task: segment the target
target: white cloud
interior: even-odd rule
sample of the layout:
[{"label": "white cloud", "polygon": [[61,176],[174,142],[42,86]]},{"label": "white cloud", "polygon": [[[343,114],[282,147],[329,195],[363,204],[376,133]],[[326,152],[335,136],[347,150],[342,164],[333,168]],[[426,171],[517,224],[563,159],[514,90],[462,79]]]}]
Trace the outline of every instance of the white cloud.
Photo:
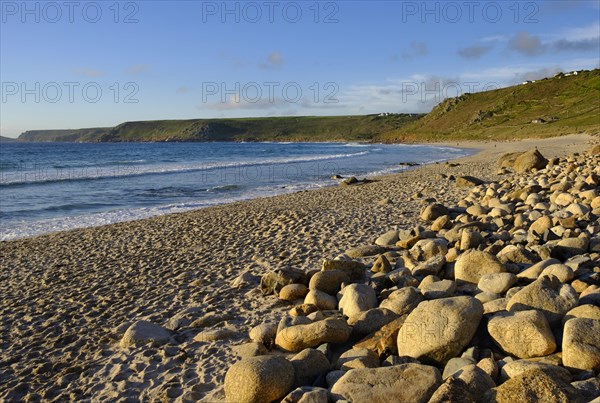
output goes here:
[{"label": "white cloud", "polygon": [[74,70],[76,74],[83,75],[87,77],[101,77],[106,75],[106,73],[102,70],[98,69],[94,69],[83,67],[81,68],[77,68]]},{"label": "white cloud", "polygon": [[271,53],[267,56],[266,61],[259,63],[259,67],[265,69],[278,68],[282,68],[285,62],[280,52],[276,51]]}]

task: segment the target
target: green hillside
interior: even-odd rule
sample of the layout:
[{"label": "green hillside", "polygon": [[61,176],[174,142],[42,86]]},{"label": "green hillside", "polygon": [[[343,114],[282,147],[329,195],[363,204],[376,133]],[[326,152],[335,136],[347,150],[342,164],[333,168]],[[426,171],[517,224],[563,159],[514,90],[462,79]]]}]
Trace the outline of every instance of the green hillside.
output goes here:
[{"label": "green hillside", "polygon": [[18,139],[26,141],[105,142],[148,141],[174,141],[189,142],[212,141],[368,141],[381,134],[398,128],[423,116],[418,114],[392,114],[385,116],[373,115],[317,117],[279,117],[257,118],[219,119],[171,120],[128,122],[112,128],[102,128],[67,130],[41,130],[24,132]]},{"label": "green hillside", "polygon": [[96,128],[69,130],[38,130],[25,132],[18,139],[25,141],[109,142],[172,141],[192,142],[205,141],[355,141],[418,142],[456,140],[506,140],[535,137],[546,137],[581,132],[600,133],[600,69],[569,76],[563,75],[501,89],[449,98],[438,105],[426,116],[418,114],[404,114],[318,117],[314,116],[222,119],[169,120],[128,122],[112,128]]},{"label": "green hillside", "polygon": [[530,137],[546,137],[581,132],[600,133],[600,70],[596,69],[569,76],[560,76],[491,91],[465,95],[447,99],[439,104],[424,118],[378,136],[376,140],[391,142],[415,141],[474,140],[506,140]]}]

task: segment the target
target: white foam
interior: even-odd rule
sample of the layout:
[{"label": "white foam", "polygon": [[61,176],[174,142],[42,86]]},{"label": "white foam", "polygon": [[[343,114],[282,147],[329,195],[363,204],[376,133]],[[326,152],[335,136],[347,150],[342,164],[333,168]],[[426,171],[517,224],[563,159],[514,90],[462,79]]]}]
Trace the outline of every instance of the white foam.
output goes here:
[{"label": "white foam", "polygon": [[18,174],[4,173],[0,178],[0,185],[11,185],[76,180],[101,179],[117,177],[125,177],[154,174],[160,174],[190,172],[212,169],[264,165],[284,164],[319,161],[333,159],[356,157],[366,155],[370,151],[364,151],[355,153],[338,154],[285,158],[260,159],[240,162],[212,162],[181,165],[159,166],[154,165],[99,168],[101,167],[79,167],[75,169],[70,169],[66,172],[56,170],[56,172],[46,170],[39,172],[24,173]]}]

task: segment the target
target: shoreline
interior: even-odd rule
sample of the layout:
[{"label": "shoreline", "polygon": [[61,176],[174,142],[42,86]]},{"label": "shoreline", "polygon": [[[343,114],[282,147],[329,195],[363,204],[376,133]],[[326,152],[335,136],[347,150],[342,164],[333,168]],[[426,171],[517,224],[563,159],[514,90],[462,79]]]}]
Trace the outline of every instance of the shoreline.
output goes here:
[{"label": "shoreline", "polygon": [[[400,174],[413,170],[446,162],[482,162],[489,158],[496,159],[501,155],[513,151],[514,145],[518,144],[521,149],[532,148],[541,143],[541,152],[552,156],[560,155],[563,147],[568,150],[570,145],[583,141],[590,141],[598,137],[586,134],[576,134],[542,139],[534,138],[521,140],[496,142],[490,141],[472,141],[468,140],[458,141],[415,143],[406,143],[406,145],[417,145],[440,147],[450,147],[470,151],[469,155],[440,162],[433,162],[413,167],[406,167],[408,169],[367,178],[375,180],[381,177]],[[279,194],[255,197],[223,202],[179,212],[172,212],[164,214],[151,215],[146,217],[114,222],[106,224],[72,228],[23,237],[4,240],[0,240],[0,244],[4,242],[11,242],[39,237],[50,236],[65,232],[91,229],[145,220],[151,220],[159,217],[190,213],[196,211],[215,208],[238,203],[248,202],[253,200],[283,196],[299,192],[314,191],[330,188],[335,188],[338,184],[331,184],[315,189],[302,190],[288,193],[284,192]],[[345,141],[343,142],[361,144],[361,142]],[[379,144],[375,143],[364,142],[364,144]],[[334,141],[325,143],[336,143]]]},{"label": "shoreline", "polygon": [[[143,207],[139,205],[121,206],[113,210],[101,211],[92,211],[73,216],[64,216],[40,218],[27,223],[22,221],[13,231],[3,231],[0,235],[0,242],[7,242],[39,236],[51,235],[56,233],[81,229],[94,228],[121,223],[149,219],[165,215],[177,214],[261,198],[275,197],[296,192],[309,191],[338,186],[342,180],[334,180],[326,175],[322,178],[312,177],[306,177],[300,183],[290,182],[278,184],[274,182],[261,184],[249,189],[245,193],[230,195],[225,198],[218,198],[191,200],[180,203],[171,201],[167,204],[160,204]],[[456,159],[455,155],[448,155],[436,160],[429,158],[431,162],[419,163],[415,166],[409,165],[405,166],[401,163],[411,163],[411,156],[407,154],[407,159],[396,165],[372,167],[370,172],[358,175],[354,173],[332,171],[330,174],[344,174],[344,178],[348,178],[354,175],[364,178],[373,178],[400,173],[425,165],[429,165]],[[451,154],[456,153],[465,154],[459,158],[473,154],[473,149],[460,149],[453,146],[445,146],[432,145],[431,147],[451,148],[450,152],[440,150],[439,154]],[[354,142],[343,142],[347,146],[353,147],[360,146],[373,146],[378,144]],[[409,150],[411,146],[428,148],[428,144],[396,144]],[[256,164],[260,167],[266,167],[270,169],[272,161]],[[267,144],[272,143],[289,144],[289,142],[261,142]],[[293,160],[282,164],[294,164],[298,162]],[[317,143],[328,145],[338,143],[332,142]],[[20,231],[23,226],[29,230]],[[382,146],[395,146],[381,143]],[[314,161],[320,161],[319,157]]]},{"label": "shoreline", "polygon": [[[343,187],[339,186],[255,199],[141,220],[42,235],[0,243],[0,273],[2,346],[0,399],[15,400],[31,395],[47,399],[162,399],[188,399],[222,400],[224,375],[228,367],[239,358],[238,347],[247,341],[248,330],[264,321],[275,320],[292,307],[273,296],[264,297],[257,289],[260,276],[275,268],[318,269],[323,258],[332,258],[352,247],[371,243],[382,233],[395,228],[410,228],[421,224],[419,212],[424,200],[435,199],[450,206],[467,194],[469,188],[459,188],[444,175],[472,175],[485,180],[498,180],[496,158],[506,151],[526,151],[536,145],[545,157],[585,151],[597,137],[574,135],[548,139],[535,139],[510,143],[468,143],[480,150],[473,155],[455,160],[450,164],[430,164],[400,173],[376,177],[372,183]],[[125,330],[133,321],[143,319],[168,327],[192,317],[197,325],[179,334],[180,344],[176,346],[146,346],[124,349],[118,344]],[[453,142],[436,144],[455,147]]]}]

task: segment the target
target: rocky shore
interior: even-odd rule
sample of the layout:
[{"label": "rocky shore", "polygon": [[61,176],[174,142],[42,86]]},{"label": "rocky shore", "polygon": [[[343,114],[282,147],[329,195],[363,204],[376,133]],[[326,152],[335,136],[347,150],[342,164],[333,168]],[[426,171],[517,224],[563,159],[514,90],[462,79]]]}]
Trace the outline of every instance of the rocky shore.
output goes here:
[{"label": "rocky shore", "polygon": [[593,137],[573,136],[533,142],[476,145],[484,151],[465,160],[429,166],[352,185],[249,201],[182,214],[0,243],[1,272],[0,400],[61,400],[268,401],[304,402],[351,401],[487,401],[599,401],[600,391],[600,196],[600,153]]}]

